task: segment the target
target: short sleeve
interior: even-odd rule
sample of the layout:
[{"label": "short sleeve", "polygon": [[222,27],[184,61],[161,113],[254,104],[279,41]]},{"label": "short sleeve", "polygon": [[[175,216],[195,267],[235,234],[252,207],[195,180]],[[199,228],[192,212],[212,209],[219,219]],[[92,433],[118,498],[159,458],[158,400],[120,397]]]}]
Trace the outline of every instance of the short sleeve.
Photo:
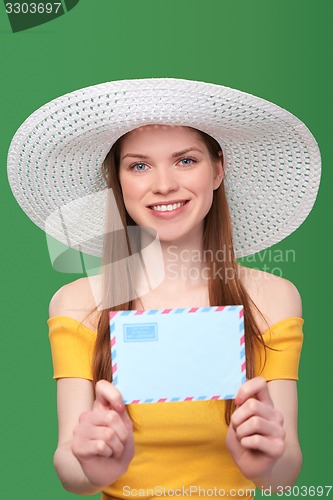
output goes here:
[{"label": "short sleeve", "polygon": [[265,345],[269,347],[265,349],[266,357],[263,348],[260,348],[259,354],[256,358],[256,364],[255,368],[256,374],[264,377],[267,381],[271,380],[284,379],[298,380],[298,372],[300,357],[303,341],[303,328],[304,319],[296,317],[294,318],[288,318],[277,323],[271,327],[263,334],[263,338]]},{"label": "short sleeve", "polygon": [[81,323],[71,318],[63,316],[51,317],[47,322],[49,327],[49,336],[51,347],[54,374],[53,379],[72,377],[93,380],[92,370],[93,352],[97,333],[91,330]]}]

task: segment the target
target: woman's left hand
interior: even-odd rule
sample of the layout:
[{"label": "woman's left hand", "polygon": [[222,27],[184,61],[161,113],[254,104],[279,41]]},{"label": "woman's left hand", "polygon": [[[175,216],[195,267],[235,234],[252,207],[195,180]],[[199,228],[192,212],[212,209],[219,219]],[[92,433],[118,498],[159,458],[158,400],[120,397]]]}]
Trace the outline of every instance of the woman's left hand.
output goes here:
[{"label": "woman's left hand", "polygon": [[235,402],[237,407],[232,416],[230,425],[228,431],[226,443],[234,461],[244,475],[255,482],[260,477],[270,472],[277,460],[283,455],[285,448],[285,432],[283,426],[283,417],[282,413],[274,408],[273,403],[268,390],[268,386],[266,380],[260,376],[249,380],[242,385],[235,399]]}]

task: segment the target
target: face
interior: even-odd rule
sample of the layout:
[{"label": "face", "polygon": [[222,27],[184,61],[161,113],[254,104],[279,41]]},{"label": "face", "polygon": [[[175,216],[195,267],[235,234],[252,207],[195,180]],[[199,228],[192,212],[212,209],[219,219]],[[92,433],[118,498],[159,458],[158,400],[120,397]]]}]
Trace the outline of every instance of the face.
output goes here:
[{"label": "face", "polygon": [[219,187],[223,178],[223,169],[221,161],[214,161],[211,157],[205,144],[199,134],[191,128],[178,126],[148,125],[131,131],[123,140],[120,153],[120,162],[119,177],[124,199],[125,206],[132,219],[140,226],[151,227],[156,230],[161,241],[176,241],[185,238],[202,236],[203,220],[212,205],[213,191]]}]

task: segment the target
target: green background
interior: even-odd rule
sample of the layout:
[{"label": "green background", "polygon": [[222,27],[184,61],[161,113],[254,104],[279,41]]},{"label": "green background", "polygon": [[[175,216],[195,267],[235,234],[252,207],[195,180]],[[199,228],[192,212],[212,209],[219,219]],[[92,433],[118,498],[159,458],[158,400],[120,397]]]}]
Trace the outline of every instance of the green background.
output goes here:
[{"label": "green background", "polygon": [[115,79],[150,77],[180,77],[222,84],[255,94],[286,108],[305,122],[318,141],[323,159],[323,174],[318,198],[311,214],[297,231],[272,249],[295,250],[295,261],[279,263],[270,262],[268,257],[248,264],[260,268],[265,264],[271,272],[278,265],[284,277],[295,283],[302,295],[305,321],[305,338],[299,381],[300,440],[305,461],[297,485],[332,485],[332,441],[330,372],[332,344],[331,321],[328,316],[331,310],[331,281],[332,174],[331,125],[332,106],[331,47],[332,4],[328,1],[284,0],[277,1],[261,0],[171,0],[164,2],[153,0],[81,0],[75,8],[61,17],[39,27],[13,34],[2,3],[0,6],[1,108],[0,118],[1,136],[1,281],[2,329],[1,352],[2,387],[1,416],[1,471],[0,496],[4,499],[62,500],[73,496],[63,490],[53,468],[52,459],[57,439],[56,402],[56,384],[53,380],[47,326],[49,300],[60,286],[81,276],[56,272],[51,266],[44,233],[24,215],[12,195],[6,178],[6,156],[10,141],[17,128],[30,113],[51,99],[78,88]]}]

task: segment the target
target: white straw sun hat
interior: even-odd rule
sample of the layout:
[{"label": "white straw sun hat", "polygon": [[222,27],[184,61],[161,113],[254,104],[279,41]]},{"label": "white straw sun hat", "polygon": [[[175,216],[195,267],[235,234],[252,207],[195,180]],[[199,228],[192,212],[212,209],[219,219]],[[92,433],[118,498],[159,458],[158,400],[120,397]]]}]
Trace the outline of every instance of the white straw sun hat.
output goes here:
[{"label": "white straw sun hat", "polygon": [[289,112],[265,100],[243,92],[215,84],[168,78],[116,81],[88,87],[62,96],[41,107],[24,122],[13,138],[8,155],[8,175],[11,188],[18,203],[33,222],[57,240],[90,255],[101,256],[106,207],[106,185],[101,173],[102,162],[115,141],[125,133],[145,124],[164,124],[190,126],[205,132],[217,140],[222,148],[225,160],[225,185],[231,212],[236,257],[243,257],[267,248],[285,238],[301,225],[313,207],[320,182],[320,153],[315,139],[303,123]]}]

